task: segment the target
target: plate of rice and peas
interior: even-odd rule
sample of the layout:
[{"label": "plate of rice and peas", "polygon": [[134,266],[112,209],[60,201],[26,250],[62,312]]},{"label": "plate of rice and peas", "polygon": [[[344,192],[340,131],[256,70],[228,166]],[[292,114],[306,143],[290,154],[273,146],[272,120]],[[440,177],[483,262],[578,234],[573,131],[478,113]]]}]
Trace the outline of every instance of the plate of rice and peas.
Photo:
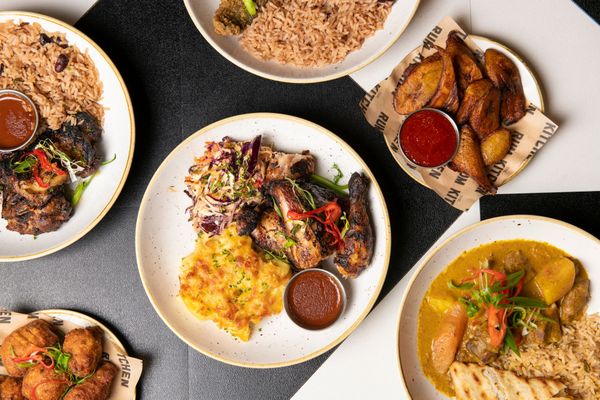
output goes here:
[{"label": "plate of rice and peas", "polygon": [[382,287],[389,263],[391,240],[390,223],[383,195],[372,173],[354,150],[333,133],[306,120],[281,114],[260,113],[235,116],[205,127],[180,144],[161,165],[148,186],[139,211],[136,232],[136,250],[139,273],[149,299],[165,323],[184,341],[199,352],[229,364],[255,368],[272,368],[296,364],[318,356],[338,344],[356,328],[371,309]]},{"label": "plate of rice and peas", "polygon": [[128,92],[118,71],[105,53],[87,36],[63,22],[43,15],[24,12],[0,12],[0,193],[1,197],[0,232],[0,261],[13,261],[37,258],[57,251],[76,241],[92,229],[110,209],[124,185],[132,160],[135,136],[133,113]]},{"label": "plate of rice and peas", "polygon": [[579,228],[557,220],[538,216],[516,215],[485,220],[458,232],[436,248],[418,267],[402,300],[397,328],[399,367],[402,381],[412,398],[471,400],[476,399],[597,399],[600,395],[600,278],[600,240]]},{"label": "plate of rice and peas", "polygon": [[184,0],[188,13],[203,36],[219,53],[236,65],[254,74],[273,80],[294,83],[310,83],[326,81],[348,75],[361,69],[382,55],[401,35],[411,20],[421,0],[394,1],[389,0]]}]

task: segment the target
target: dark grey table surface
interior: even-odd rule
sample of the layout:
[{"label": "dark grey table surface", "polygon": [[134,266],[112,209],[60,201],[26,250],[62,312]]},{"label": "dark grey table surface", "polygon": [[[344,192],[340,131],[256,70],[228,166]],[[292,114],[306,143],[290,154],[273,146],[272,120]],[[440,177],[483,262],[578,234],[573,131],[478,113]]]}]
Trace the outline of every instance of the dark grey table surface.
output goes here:
[{"label": "dark grey table surface", "polygon": [[[344,138],[369,164],[382,188],[389,208],[393,231],[392,256],[388,275],[380,299],[395,285],[459,214],[430,191],[417,184],[397,168],[382,139],[365,121],[356,105],[365,92],[349,78],[313,85],[291,85],[272,82],[254,76],[230,64],[205,42],[188,17],[181,0],[101,0],[75,25],[98,43],[110,56],[124,77],[133,101],[136,119],[137,141],[134,162],[128,181],[116,204],[100,224],[86,236],[66,249],[38,260],[0,265],[0,306],[19,311],[59,308],[76,310],[97,318],[117,332],[131,354],[143,359],[146,366],[138,389],[139,399],[286,399],[291,397],[328,357],[329,353],[297,366],[268,370],[243,369],[220,363],[191,350],[164,325],[148,301],[138,275],[134,249],[134,231],[138,207],[147,184],[159,164],[178,143],[203,126],[225,117],[248,112],[270,111],[295,115],[319,123]],[[482,200],[482,217],[524,212],[558,217],[577,224],[595,234],[600,235],[600,193],[500,196]],[[578,0],[596,20],[600,20],[600,3],[596,0]]]}]

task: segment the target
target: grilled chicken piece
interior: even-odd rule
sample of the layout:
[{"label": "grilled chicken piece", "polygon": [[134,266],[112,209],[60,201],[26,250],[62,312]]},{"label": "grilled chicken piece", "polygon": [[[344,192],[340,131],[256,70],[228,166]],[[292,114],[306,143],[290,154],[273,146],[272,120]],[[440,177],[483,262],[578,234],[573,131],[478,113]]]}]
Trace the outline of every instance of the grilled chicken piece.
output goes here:
[{"label": "grilled chicken piece", "polygon": [[277,152],[273,152],[267,166],[265,180],[267,182],[289,178],[294,180],[307,177],[315,172],[316,162],[315,158],[307,151],[305,151],[300,154]]},{"label": "grilled chicken piece", "polygon": [[23,234],[36,235],[57,230],[61,225],[70,219],[72,212],[72,206],[62,190],[54,193],[44,205],[38,206],[30,203],[24,198],[18,194],[5,189],[3,193],[2,210],[1,216],[8,221],[7,229]]},{"label": "grilled chicken piece", "polygon": [[561,299],[559,311],[561,323],[566,324],[571,323],[581,317],[590,299],[590,280],[580,272],[576,279],[572,289]]},{"label": "grilled chicken piece", "polygon": [[284,180],[279,180],[271,183],[268,188],[268,193],[272,196],[283,216],[283,224],[286,241],[289,238],[293,239],[296,243],[286,249],[286,254],[294,266],[299,269],[306,269],[315,267],[324,259],[330,255],[329,249],[321,243],[322,235],[318,235],[319,228],[314,220],[292,220],[287,217],[289,210],[301,212],[305,209],[291,182]]},{"label": "grilled chicken piece", "polygon": [[456,358],[457,361],[469,363],[474,362],[482,365],[491,363],[496,359],[500,351],[500,347],[495,347],[490,344],[490,338],[487,329],[487,322],[477,317],[469,318],[466,331],[460,346]]},{"label": "grilled chicken piece", "polygon": [[283,224],[281,220],[274,209],[271,209],[266,211],[261,215],[258,223],[250,234],[254,241],[258,246],[275,254],[285,254],[285,245],[286,241]]},{"label": "grilled chicken piece", "polygon": [[364,269],[368,266],[373,253],[374,243],[374,238],[368,212],[368,179],[355,171],[352,175],[349,181],[349,192],[350,204],[348,218],[350,226],[344,238],[344,250],[336,255],[334,262],[339,272],[345,277],[355,278]]},{"label": "grilled chicken piece", "polygon": [[7,376],[0,376],[0,400],[23,400],[26,398],[22,396],[22,381],[20,378],[16,378]]},{"label": "grilled chicken piece", "polygon": [[235,217],[235,221],[238,235],[242,236],[246,235],[250,235],[257,227],[261,218],[263,210],[263,207],[261,206],[254,207],[249,205],[245,205],[239,212]]},{"label": "grilled chicken piece", "polygon": [[343,197],[332,191],[319,185],[312,183],[308,181],[299,181],[298,184],[304,189],[311,193],[315,202],[316,208],[321,207],[330,202],[335,201],[341,206],[342,210],[347,210],[349,207],[349,198],[346,196]]}]

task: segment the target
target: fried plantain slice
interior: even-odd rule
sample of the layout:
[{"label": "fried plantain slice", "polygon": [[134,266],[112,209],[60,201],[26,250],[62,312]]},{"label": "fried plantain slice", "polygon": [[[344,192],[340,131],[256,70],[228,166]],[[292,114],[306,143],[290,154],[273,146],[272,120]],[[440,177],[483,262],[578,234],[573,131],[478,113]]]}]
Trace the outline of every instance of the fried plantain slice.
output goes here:
[{"label": "fried plantain slice", "polygon": [[473,53],[460,37],[460,33],[457,31],[452,31],[448,36],[446,43],[446,50],[452,58],[454,63],[459,97],[460,99],[464,94],[466,89],[471,83],[484,78],[484,76],[481,68]]},{"label": "fried plantain slice", "polygon": [[483,188],[488,192],[492,194],[496,194],[496,189],[492,184],[488,178],[482,155],[481,149],[477,135],[470,126],[465,125],[461,127],[461,135],[459,147],[456,155],[450,164],[450,168],[458,172],[462,172],[466,173],[470,176]]},{"label": "fried plantain slice", "polygon": [[483,160],[486,166],[490,166],[495,164],[504,158],[510,149],[512,137],[511,132],[505,128],[500,128],[484,137],[481,141],[481,148]]},{"label": "fried plantain slice", "polygon": [[489,134],[499,128],[500,124],[500,90],[493,86],[488,93],[475,105],[469,117],[469,123],[478,135],[480,139],[482,139]]},{"label": "fried plantain slice", "polygon": [[406,69],[403,81],[397,86],[393,101],[395,110],[401,114],[408,114],[417,110],[425,106],[435,94],[442,75],[443,65],[440,54],[436,52],[418,64],[413,64]]},{"label": "fried plantain slice", "polygon": [[453,114],[457,111],[459,102],[458,101],[458,94],[454,67],[451,55],[446,51],[438,47],[438,53],[440,54],[442,63],[442,71],[438,86],[433,96],[426,106],[438,109],[442,109]]},{"label": "fried plantain slice", "polygon": [[488,49],[485,53],[485,67],[487,74],[496,87],[500,89],[502,101],[500,114],[503,123],[509,125],[518,121],[525,115],[526,106],[526,102],[521,79],[519,72],[515,64],[504,54],[494,49]]},{"label": "fried plantain slice", "polygon": [[468,123],[471,115],[474,111],[481,100],[485,98],[493,88],[493,83],[486,79],[481,79],[470,84],[466,90],[456,117],[457,123],[462,124]]}]

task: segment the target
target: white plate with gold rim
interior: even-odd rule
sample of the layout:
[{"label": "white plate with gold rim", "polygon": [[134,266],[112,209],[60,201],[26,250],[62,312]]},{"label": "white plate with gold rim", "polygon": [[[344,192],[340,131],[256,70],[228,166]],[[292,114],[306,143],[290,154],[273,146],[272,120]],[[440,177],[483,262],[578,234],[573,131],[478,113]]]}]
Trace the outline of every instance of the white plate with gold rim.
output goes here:
[{"label": "white plate with gold rim", "polygon": [[[386,275],[390,256],[391,236],[388,213],[382,193],[370,170],[354,150],[337,136],[322,127],[302,119],[280,114],[261,113],[236,116],[212,124],[195,133],[178,146],[161,165],[148,186],[140,207],[136,231],[136,252],[139,271],[146,292],[156,311],[167,325],[185,342],[198,351],[223,362],[246,367],[269,368],[291,365],[314,358],[338,344],[354,330],[371,309],[380,291]],[[317,159],[317,174],[331,176],[330,168],[335,161],[348,179],[352,172],[360,171],[370,179],[369,202],[375,236],[374,254],[370,266],[356,279],[343,281],[348,297],[345,313],[331,327],[318,331],[304,330],[293,323],[284,312],[261,321],[255,328],[249,342],[245,343],[235,339],[210,321],[200,321],[191,314],[178,296],[179,286],[178,279],[181,259],[193,250],[196,236],[185,212],[191,201],[185,193],[184,179],[195,158],[203,153],[205,141],[220,141],[225,135],[237,140],[248,141],[260,134],[265,142],[282,151],[297,152],[308,149]],[[331,264],[326,264],[326,268],[337,274]]]},{"label": "white plate with gold rim", "polygon": [[435,249],[417,268],[409,282],[401,302],[397,326],[397,350],[400,378],[405,388],[413,399],[428,399],[437,400],[448,399],[445,395],[436,390],[427,378],[422,370],[417,352],[417,319],[421,302],[432,281],[453,261],[464,252],[484,244],[499,240],[523,239],[549,243],[579,260],[587,271],[591,281],[591,300],[588,305],[587,314],[600,312],[600,248],[600,240],[579,228],[555,219],[530,215],[516,215],[495,218],[483,221],[468,227],[453,235]]},{"label": "white plate with gold rim", "polygon": [[405,30],[419,6],[420,0],[396,0],[382,30],[377,31],[374,35],[366,40],[361,48],[351,53],[340,63],[317,68],[304,68],[285,65],[274,62],[267,62],[256,59],[241,47],[236,37],[227,37],[219,35],[213,29],[213,16],[219,5],[220,0],[183,0],[190,16],[197,28],[210,45],[224,57],[239,67],[249,72],[267,79],[291,83],[313,83],[331,80],[354,73],[374,61],[382,55],[392,46]]},{"label": "white plate with gold rim", "polygon": [[[488,49],[494,49],[500,51],[512,60],[518,68],[521,78],[525,95],[527,99],[542,111],[544,111],[544,102],[541,89],[537,80],[533,72],[527,64],[522,58],[509,48],[502,44],[486,37],[474,35],[467,36],[474,41],[476,45],[484,51]],[[393,152],[392,145],[397,148],[397,137],[391,138],[385,137],[386,144],[392,154],[398,154],[394,158],[401,168],[412,178],[423,186],[427,186],[419,172],[414,168],[410,166],[406,160],[398,153]],[[521,171],[528,163],[528,160],[522,168],[515,172],[509,179],[510,180],[520,173]]]},{"label": "white plate with gold rim", "polygon": [[64,33],[69,43],[75,45],[83,52],[88,52],[98,71],[100,80],[103,85],[103,97],[101,103],[106,108],[105,113],[102,138],[100,144],[100,152],[110,158],[116,154],[116,159],[111,163],[102,167],[92,183],[88,187],[75,209],[72,218],[56,231],[37,236],[23,235],[7,230],[5,220],[0,219],[0,262],[6,262],[33,259],[55,252],[75,242],[91,230],[108,212],[118,197],[127,177],[132,162],[135,138],[135,130],[133,110],[127,89],[116,67],[100,47],[84,34],[75,28],[59,20],[39,14],[15,11],[0,12],[0,22],[14,21],[16,23],[38,23],[46,31]]}]

